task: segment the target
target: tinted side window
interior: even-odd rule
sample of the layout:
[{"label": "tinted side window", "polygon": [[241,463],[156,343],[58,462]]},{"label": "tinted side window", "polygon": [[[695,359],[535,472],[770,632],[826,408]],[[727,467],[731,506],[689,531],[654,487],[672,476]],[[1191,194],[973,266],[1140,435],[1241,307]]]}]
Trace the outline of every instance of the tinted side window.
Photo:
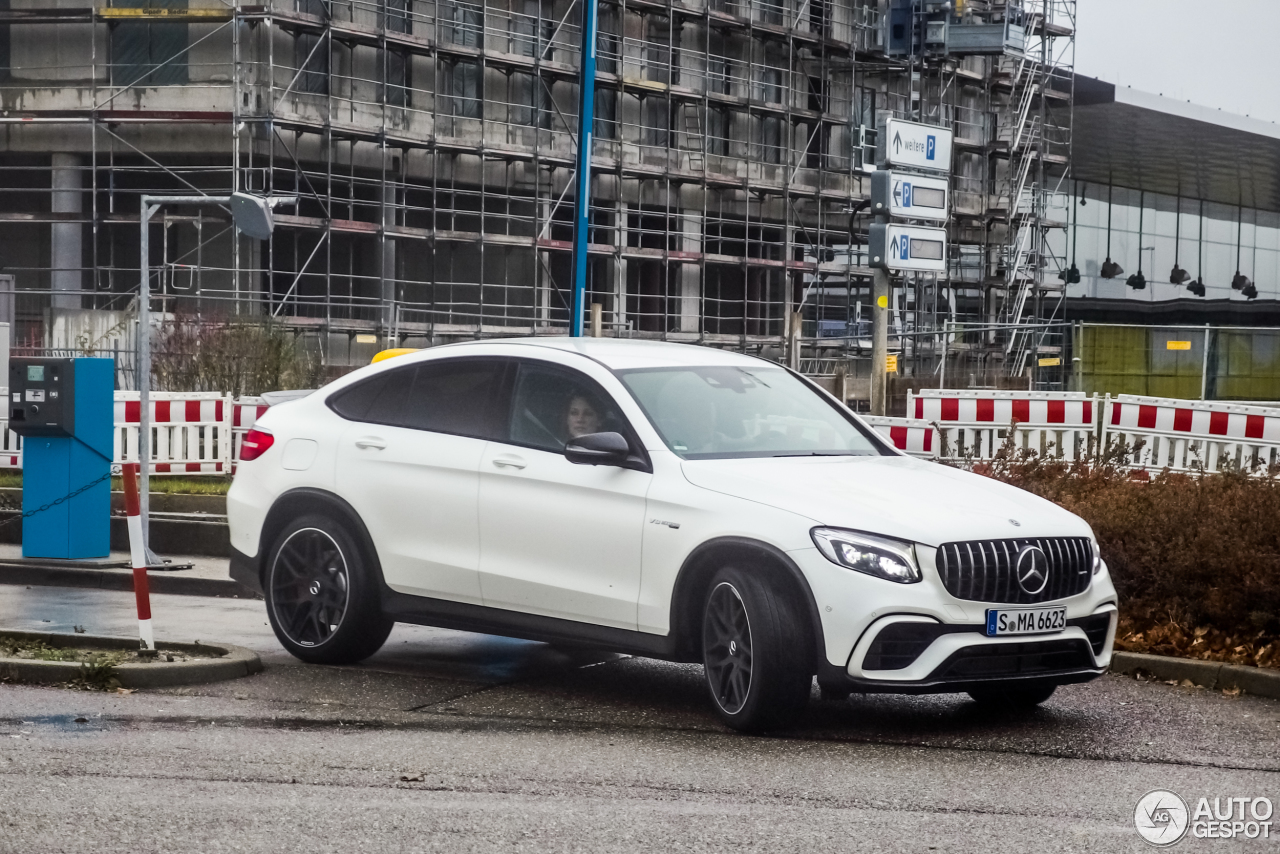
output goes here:
[{"label": "tinted side window", "polygon": [[341,416],[349,420],[389,424],[397,424],[401,408],[411,389],[415,368],[408,367],[381,373],[340,393],[329,401],[330,407]]},{"label": "tinted side window", "polygon": [[504,369],[507,363],[498,359],[473,359],[451,359],[424,363],[418,366],[412,389],[406,396],[399,423],[403,426],[423,430],[484,438],[495,438],[498,431],[497,411]]},{"label": "tinted side window", "polygon": [[600,432],[618,432],[629,436],[629,430],[609,395],[587,376],[571,370],[537,362],[522,362],[515,386],[509,420],[509,442],[560,453],[569,439],[584,434]]}]

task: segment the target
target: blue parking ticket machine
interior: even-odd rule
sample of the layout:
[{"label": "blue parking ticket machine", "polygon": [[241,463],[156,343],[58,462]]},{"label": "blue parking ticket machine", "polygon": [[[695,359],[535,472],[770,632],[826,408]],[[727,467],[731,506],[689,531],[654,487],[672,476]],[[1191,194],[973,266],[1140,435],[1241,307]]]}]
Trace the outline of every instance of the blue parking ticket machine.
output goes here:
[{"label": "blue parking ticket machine", "polygon": [[23,514],[51,505],[23,520],[23,556],[27,558],[83,559],[108,557],[110,537],[110,474],[113,451],[114,360],[103,358],[13,358],[10,362],[9,393],[9,429],[23,437]]}]

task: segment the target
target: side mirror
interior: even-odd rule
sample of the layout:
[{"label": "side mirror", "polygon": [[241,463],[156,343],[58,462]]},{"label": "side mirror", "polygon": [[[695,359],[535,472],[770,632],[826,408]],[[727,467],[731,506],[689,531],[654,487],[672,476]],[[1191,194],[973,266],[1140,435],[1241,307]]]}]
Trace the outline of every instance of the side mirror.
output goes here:
[{"label": "side mirror", "polygon": [[565,458],[571,463],[589,465],[613,465],[618,466],[626,464],[630,458],[630,445],[623,436],[615,432],[602,432],[580,436],[567,442],[564,451]]}]

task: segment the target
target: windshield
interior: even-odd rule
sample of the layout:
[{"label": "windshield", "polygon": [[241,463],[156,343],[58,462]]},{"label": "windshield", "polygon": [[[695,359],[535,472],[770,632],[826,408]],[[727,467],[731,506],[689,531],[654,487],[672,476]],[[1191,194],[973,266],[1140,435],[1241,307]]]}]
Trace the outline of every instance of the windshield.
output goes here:
[{"label": "windshield", "polygon": [[671,450],[686,459],[827,455],[880,455],[880,447],[835,406],[782,368],[766,367],[686,367],[626,370],[617,373]]}]

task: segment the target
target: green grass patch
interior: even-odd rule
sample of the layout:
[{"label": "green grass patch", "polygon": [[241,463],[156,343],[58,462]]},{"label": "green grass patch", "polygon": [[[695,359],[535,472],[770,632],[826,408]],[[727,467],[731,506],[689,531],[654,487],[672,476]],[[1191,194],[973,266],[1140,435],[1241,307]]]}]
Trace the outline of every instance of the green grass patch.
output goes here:
[{"label": "green grass patch", "polygon": [[[184,477],[154,476],[149,479],[150,492],[156,493],[211,495],[225,495],[231,486],[231,479],[223,476],[212,476],[196,478]],[[124,486],[120,477],[112,477],[112,491],[122,491]]]},{"label": "green grass patch", "polygon": [[[155,476],[150,478],[150,492],[157,493],[212,495],[226,495],[231,484],[231,478],[219,476],[185,477]],[[0,488],[21,488],[23,484],[21,470],[0,470]],[[123,486],[121,477],[112,477],[112,491],[123,491]]]},{"label": "green grass patch", "polygon": [[0,638],[0,657],[44,661],[93,663],[112,666],[137,657],[135,651],[124,649],[105,650],[89,648],[55,647],[41,641]]},{"label": "green grass patch", "polygon": [[129,660],[138,660],[136,651],[120,649],[106,650],[86,648],[53,647],[42,642],[0,637],[0,658],[10,658],[41,661],[80,663],[80,669],[76,676],[68,682],[71,686],[92,690],[110,690],[120,686],[115,674],[115,666]]}]

